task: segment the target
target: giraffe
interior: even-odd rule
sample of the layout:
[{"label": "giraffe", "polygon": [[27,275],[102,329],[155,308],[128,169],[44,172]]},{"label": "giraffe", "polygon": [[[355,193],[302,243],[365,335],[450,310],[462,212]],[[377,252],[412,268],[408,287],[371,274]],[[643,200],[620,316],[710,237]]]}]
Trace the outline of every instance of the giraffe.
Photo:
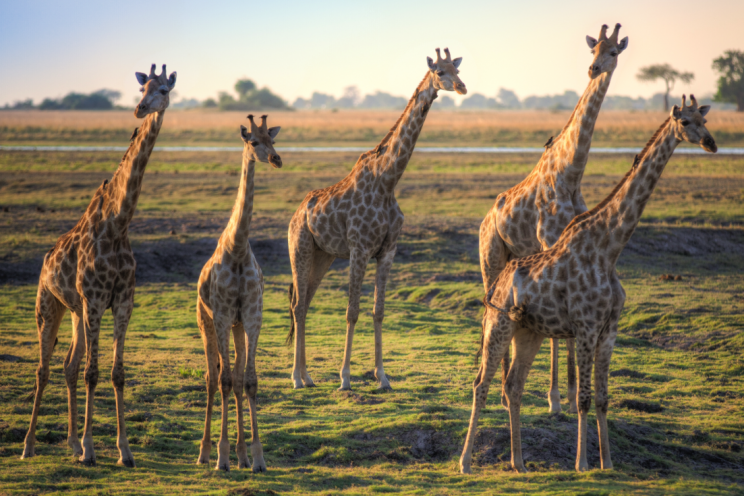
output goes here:
[{"label": "giraffe", "polygon": [[343,364],[340,373],[342,390],[350,390],[350,363],[354,330],[358,317],[362,283],[367,263],[371,257],[377,260],[374,313],[375,347],[375,376],[382,390],[392,389],[382,367],[382,326],[386,283],[391,269],[404,219],[394,194],[394,189],[405,170],[431,105],[440,90],[453,91],[463,95],[468,92],[458,75],[462,57],[452,60],[446,47],[444,59],[437,47],[437,61],[427,57],[429,69],[396,123],[375,148],[361,155],[349,175],[335,185],[308,193],[289,223],[288,241],[293,280],[289,287],[291,327],[286,343],[291,344],[296,331],[293,377],[294,388],[315,386],[306,368],[305,345],[305,320],[310,303],[324,275],[335,258],[349,259],[349,301],[346,314],[347,328]]},{"label": "giraffe", "polygon": [[468,432],[460,463],[461,473],[471,473],[471,455],[480,411],[485,404],[490,383],[509,343],[513,338],[514,356],[505,385],[510,415],[512,466],[518,472],[526,472],[522,457],[520,430],[520,407],[523,388],[533,360],[544,338],[572,338],[576,340],[579,371],[579,420],[576,471],[588,470],[586,454],[587,416],[591,404],[592,370],[594,365],[595,397],[602,469],[612,468],[607,422],[609,365],[617,333],[617,325],[625,300],[625,294],[615,269],[616,261],[632,235],[653,190],[677,145],[683,141],[698,144],[706,151],[715,153],[718,146],[704,125],[709,106],[699,106],[691,94],[692,105],[686,107],[684,96],[681,109],[675,105],[669,117],[656,132],[635,160],[631,168],[606,199],[592,209],[574,218],[551,249],[523,258],[511,260],[500,274],[484,300],[486,307],[483,323],[482,363],[473,385],[473,408]]},{"label": "giraffe", "polygon": [[[21,459],[35,456],[35,432],[43,391],[49,380],[49,364],[57,339],[58,330],[65,311],[69,309],[72,315],[72,341],[63,365],[68,393],[68,444],[82,463],[90,466],[96,463],[92,434],[94,397],[99,375],[98,366],[100,321],[106,309],[111,308],[114,320],[114,352],[111,378],[114,389],[117,413],[117,445],[120,455],[118,465],[135,467],[134,459],[128,444],[124,416],[124,370],[123,359],[125,336],[133,308],[136,263],[128,239],[128,226],[135,212],[145,169],[161,127],[165,110],[169,104],[169,94],[176,82],[176,72],[167,77],[165,64],[160,75],[156,75],[154,63],[149,74],[136,73],[137,80],[142,86],[143,97],[135,109],[135,117],[145,119],[139,130],[135,129],[128,149],[109,183],[99,187],[81,219],[72,230],[60,237],[55,245],[45,256],[40,276],[35,311],[40,349],[40,359],[36,374],[35,396],[29,430]],[[78,439],[77,383],[80,363],[86,354],[85,378],[86,392],[85,424],[82,443]]]},{"label": "giraffe", "polygon": [[[486,294],[510,259],[530,255],[549,248],[556,242],[564,228],[575,216],[587,211],[580,187],[588,156],[596,120],[616,66],[618,57],[628,46],[627,36],[618,43],[620,24],[616,24],[610,38],[606,36],[608,26],[603,24],[598,40],[587,35],[586,40],[594,55],[589,71],[590,82],[560,134],[546,143],[546,149],[533,171],[519,184],[500,194],[481,224],[479,246],[481,270]],[[559,341],[551,338],[551,381],[548,396],[550,413],[561,412],[558,378],[559,364],[558,357]],[[567,354],[569,413],[577,413],[576,398],[574,343],[570,338],[566,340]],[[502,363],[502,386],[509,368],[508,348]],[[502,406],[507,407],[506,397],[502,389]]]},{"label": "giraffe", "polygon": [[[244,144],[240,185],[230,220],[220,238],[215,252],[203,268],[198,282],[197,319],[204,345],[207,365],[207,393],[208,399],[204,432],[197,464],[208,464],[211,450],[211,418],[218,377],[222,401],[221,431],[216,469],[228,471],[230,447],[227,430],[229,393],[232,388],[236,400],[238,436],[236,446],[239,468],[250,468],[243,429],[243,387],[247,393],[250,413],[252,441],[253,472],[264,472],[266,467],[258,431],[256,406],[257,380],[255,366],[255,355],[262,322],[263,274],[249,246],[249,233],[253,209],[255,162],[269,163],[275,168],[281,168],[283,162],[272,146],[281,127],[267,128],[267,115],[261,116],[261,126],[256,126],[252,115],[248,115],[251,127],[250,132],[241,124],[240,131]],[[235,347],[235,368],[231,377],[229,358],[229,336],[231,328]]]}]

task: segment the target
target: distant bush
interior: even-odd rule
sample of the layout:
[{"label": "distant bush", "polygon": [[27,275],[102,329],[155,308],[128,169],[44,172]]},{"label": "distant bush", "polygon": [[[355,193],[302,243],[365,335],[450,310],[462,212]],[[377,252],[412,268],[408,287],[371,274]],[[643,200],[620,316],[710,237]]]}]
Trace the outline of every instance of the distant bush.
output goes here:
[{"label": "distant bush", "polygon": [[71,92],[61,99],[55,99],[47,98],[42,101],[38,108],[41,110],[109,110],[114,108],[114,101],[120,98],[121,94],[119,91],[102,89],[92,93],[86,94]]},{"label": "distant bush", "polygon": [[[234,88],[238,96],[237,100],[233,95],[226,92],[219,92],[216,106],[221,110],[250,110],[273,109],[284,109],[288,108],[286,102],[280,97],[274,94],[267,88],[258,89],[256,85],[252,80],[246,79],[241,79],[236,82]],[[208,106],[205,101],[205,107]]]}]

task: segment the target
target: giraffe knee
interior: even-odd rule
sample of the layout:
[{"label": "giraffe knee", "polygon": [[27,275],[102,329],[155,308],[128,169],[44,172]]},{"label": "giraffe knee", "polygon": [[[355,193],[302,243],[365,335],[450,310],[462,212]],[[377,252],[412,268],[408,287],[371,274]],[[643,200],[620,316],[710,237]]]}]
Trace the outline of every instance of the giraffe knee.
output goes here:
[{"label": "giraffe knee", "polygon": [[257,379],[254,375],[253,377],[248,377],[245,385],[245,389],[246,395],[250,398],[254,398],[256,397],[258,385]]},{"label": "giraffe knee", "polygon": [[591,404],[591,396],[588,394],[580,393],[579,396],[578,406],[580,411],[585,413],[589,411]]},{"label": "giraffe knee", "polygon": [[86,369],[84,379],[87,386],[94,389],[97,385],[99,377],[99,372],[97,367],[90,367]]},{"label": "giraffe knee", "polygon": [[595,410],[602,413],[606,414],[608,410],[608,399],[606,395],[597,395],[595,399]]},{"label": "giraffe knee", "polygon": [[123,368],[117,367],[112,370],[111,378],[113,386],[117,390],[123,390],[124,385],[125,381],[125,374]]},{"label": "giraffe knee", "polygon": [[228,374],[225,373],[221,374],[220,387],[223,392],[227,392],[231,390],[233,387],[233,382],[231,374],[227,373]]},{"label": "giraffe knee", "polygon": [[218,387],[218,378],[216,374],[211,374],[207,371],[206,378],[206,379],[208,391],[215,391]]},{"label": "giraffe knee", "polygon": [[48,366],[43,365],[39,365],[37,369],[36,375],[37,379],[37,384],[41,385],[43,388],[48,382],[50,374],[50,370]]},{"label": "giraffe knee", "polygon": [[359,310],[358,306],[353,307],[349,306],[347,310],[347,314],[346,317],[347,323],[354,325],[356,324],[358,320]]}]

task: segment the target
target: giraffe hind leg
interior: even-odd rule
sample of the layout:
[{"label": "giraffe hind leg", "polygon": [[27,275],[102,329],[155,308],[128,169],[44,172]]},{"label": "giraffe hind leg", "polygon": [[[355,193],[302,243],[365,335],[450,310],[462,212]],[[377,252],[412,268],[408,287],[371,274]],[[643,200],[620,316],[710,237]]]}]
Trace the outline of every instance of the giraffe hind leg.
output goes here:
[{"label": "giraffe hind leg", "polygon": [[36,311],[37,329],[40,348],[40,359],[36,374],[34,401],[29,429],[24,442],[24,450],[21,458],[25,459],[35,456],[35,448],[36,438],[35,433],[43,392],[49,380],[49,364],[57,339],[57,333],[66,309],[53,294],[40,284],[37,296]]}]

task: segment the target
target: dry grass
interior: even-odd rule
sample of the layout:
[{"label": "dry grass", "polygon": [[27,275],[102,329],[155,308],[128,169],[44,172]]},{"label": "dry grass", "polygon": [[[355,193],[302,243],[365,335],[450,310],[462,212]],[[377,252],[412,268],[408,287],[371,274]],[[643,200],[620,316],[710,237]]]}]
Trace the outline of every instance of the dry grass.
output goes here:
[{"label": "dry grass", "polygon": [[[517,129],[526,131],[563,128],[570,115],[570,111],[434,111],[427,118],[426,129],[432,131],[450,131],[454,129]],[[140,122],[128,111],[1,111],[0,116],[0,126],[15,127],[31,126],[58,129],[112,129],[131,128]],[[370,129],[380,133],[386,132],[395,122],[401,113],[397,110],[341,110],[335,111],[319,110],[290,112],[278,111],[269,113],[271,124],[289,128],[294,127],[311,128]],[[201,110],[168,110],[167,125],[171,130],[232,129],[245,122],[247,112],[224,112]],[[619,129],[636,129],[653,130],[662,123],[668,114],[661,112],[604,111],[599,115],[596,130]],[[711,112],[708,117],[710,130],[741,131],[744,127],[744,113],[730,112]]]}]

